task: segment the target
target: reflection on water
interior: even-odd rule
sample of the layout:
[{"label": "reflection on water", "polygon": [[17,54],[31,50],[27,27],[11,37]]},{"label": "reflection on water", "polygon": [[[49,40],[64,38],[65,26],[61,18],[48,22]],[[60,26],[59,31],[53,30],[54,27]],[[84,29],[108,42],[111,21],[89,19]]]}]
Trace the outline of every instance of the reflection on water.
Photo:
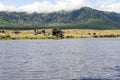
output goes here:
[{"label": "reflection on water", "polygon": [[60,40],[28,40],[4,41],[0,41],[0,80],[104,80],[108,79],[111,80],[115,80],[120,79],[120,45],[119,43],[120,39],[115,38],[117,39],[108,38],[104,39],[105,38],[99,39],[80,39]]}]

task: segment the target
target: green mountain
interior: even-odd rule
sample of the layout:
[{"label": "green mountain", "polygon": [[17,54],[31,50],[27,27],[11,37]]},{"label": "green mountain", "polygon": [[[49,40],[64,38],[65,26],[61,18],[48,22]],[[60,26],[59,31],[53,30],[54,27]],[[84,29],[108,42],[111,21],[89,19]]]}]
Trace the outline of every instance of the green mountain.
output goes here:
[{"label": "green mountain", "polygon": [[23,12],[0,12],[0,29],[26,29],[43,28],[55,28],[72,29],[120,29],[120,14],[118,13],[111,12],[107,12],[96,10],[88,7],[84,7],[77,10],[69,11],[62,11],[50,13],[34,13],[30,14]]}]

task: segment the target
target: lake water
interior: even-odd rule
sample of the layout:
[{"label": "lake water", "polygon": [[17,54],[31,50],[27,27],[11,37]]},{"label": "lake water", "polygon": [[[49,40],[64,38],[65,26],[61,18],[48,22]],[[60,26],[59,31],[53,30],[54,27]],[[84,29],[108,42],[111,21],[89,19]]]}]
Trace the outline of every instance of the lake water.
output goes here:
[{"label": "lake water", "polygon": [[50,40],[11,40],[5,41],[1,40],[0,43],[0,80],[83,80],[100,80],[105,79],[120,80],[120,38],[99,38],[97,39],[78,39]]}]

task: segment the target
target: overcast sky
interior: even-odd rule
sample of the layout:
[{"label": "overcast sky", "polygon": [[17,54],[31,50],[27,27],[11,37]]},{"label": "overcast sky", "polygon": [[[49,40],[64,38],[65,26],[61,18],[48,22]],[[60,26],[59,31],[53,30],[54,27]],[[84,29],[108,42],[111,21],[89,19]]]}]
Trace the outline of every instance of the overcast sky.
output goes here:
[{"label": "overcast sky", "polygon": [[101,10],[106,11],[112,11],[120,13],[120,0],[0,0],[0,11],[17,11],[22,12],[20,11],[24,12],[23,11],[30,13],[35,12],[41,13],[42,12],[51,12],[63,10],[70,11],[68,10],[78,9],[82,7],[86,7],[84,6],[90,7],[92,8]]}]

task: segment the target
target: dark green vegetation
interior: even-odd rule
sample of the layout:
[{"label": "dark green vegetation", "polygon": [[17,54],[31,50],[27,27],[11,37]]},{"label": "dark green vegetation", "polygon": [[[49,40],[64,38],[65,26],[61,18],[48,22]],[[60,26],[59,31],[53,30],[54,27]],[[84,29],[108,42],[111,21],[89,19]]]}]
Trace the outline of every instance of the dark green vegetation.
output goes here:
[{"label": "dark green vegetation", "polygon": [[64,11],[49,13],[36,13],[28,14],[24,12],[0,12],[0,29],[31,29],[40,28],[38,29],[47,28],[45,29],[52,28],[59,28],[57,27],[64,29],[120,29],[120,15],[119,13],[109,12],[99,11],[91,8],[85,7],[82,8],[78,10],[69,11],[69,12]]},{"label": "dark green vegetation", "polygon": [[62,30],[58,29],[53,29],[52,31],[52,35],[57,37],[58,38],[62,38],[60,39],[64,38],[64,34]]}]

